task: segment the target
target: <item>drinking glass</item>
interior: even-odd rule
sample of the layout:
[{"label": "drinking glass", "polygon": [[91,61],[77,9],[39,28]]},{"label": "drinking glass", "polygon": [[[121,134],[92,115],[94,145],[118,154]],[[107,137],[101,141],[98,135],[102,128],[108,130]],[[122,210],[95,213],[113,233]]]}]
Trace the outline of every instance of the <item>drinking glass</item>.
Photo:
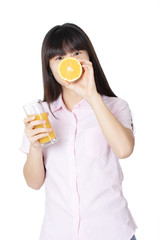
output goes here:
[{"label": "drinking glass", "polygon": [[41,142],[42,147],[45,147],[56,142],[56,137],[54,131],[48,118],[47,112],[46,112],[42,102],[40,99],[31,102],[23,106],[23,108],[25,111],[27,116],[30,117],[35,116],[35,119],[33,120],[45,120],[45,122],[44,124],[36,125],[34,128],[34,129],[39,128],[51,128],[52,130],[53,131],[49,132],[49,135],[40,139],[39,140],[40,144]]}]

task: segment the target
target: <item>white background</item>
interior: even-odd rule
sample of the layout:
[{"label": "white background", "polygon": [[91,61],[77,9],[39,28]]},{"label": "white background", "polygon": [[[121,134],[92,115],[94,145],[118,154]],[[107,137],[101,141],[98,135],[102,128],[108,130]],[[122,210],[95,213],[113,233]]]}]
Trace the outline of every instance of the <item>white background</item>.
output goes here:
[{"label": "white background", "polygon": [[136,234],[138,240],[160,240],[160,156],[159,152],[160,120],[160,102],[159,98],[160,66],[160,2],[155,0],[131,0],[91,1],[76,1],[70,0],[52,1],[46,0],[6,1],[0,7],[0,73],[1,89],[0,100],[1,108],[0,127],[1,141],[0,146],[1,150],[0,167],[0,239],[7,240],[38,240],[44,213],[44,187],[37,191],[30,189],[25,182],[22,171],[26,156],[18,150],[21,144],[24,127],[23,120],[25,116],[22,107],[27,102],[37,98],[43,98],[43,93],[41,69],[41,45],[45,35],[53,26],[67,22],[71,22],[80,26],[90,37],[111,87],[116,94],[128,102],[133,114],[135,130],[136,143],[134,153],[127,159],[120,160],[124,175],[124,180],[123,184],[124,194],[128,201],[129,207],[138,226]]}]

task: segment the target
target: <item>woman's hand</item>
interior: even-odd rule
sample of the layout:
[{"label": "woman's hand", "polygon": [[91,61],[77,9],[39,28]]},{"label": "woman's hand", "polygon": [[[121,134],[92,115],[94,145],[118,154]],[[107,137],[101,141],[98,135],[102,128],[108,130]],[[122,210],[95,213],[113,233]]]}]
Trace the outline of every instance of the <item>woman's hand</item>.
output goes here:
[{"label": "woman's hand", "polygon": [[95,86],[94,72],[92,64],[93,63],[88,60],[84,59],[78,59],[82,65],[83,71],[82,75],[80,79],[72,83],[66,83],[66,87],[73,90],[79,95],[87,100],[87,101],[97,93],[96,84]]},{"label": "woman's hand", "polygon": [[[29,141],[32,145],[32,147],[39,148],[41,147],[41,145],[39,141],[39,139],[40,139],[49,135],[49,131],[50,132],[53,130],[49,128],[38,128],[34,129],[35,126],[40,125],[45,123],[45,121],[43,120],[33,120],[35,119],[34,115],[33,117],[28,117],[24,119],[25,128],[25,132],[27,136]],[[48,113],[47,114],[48,116]]]}]

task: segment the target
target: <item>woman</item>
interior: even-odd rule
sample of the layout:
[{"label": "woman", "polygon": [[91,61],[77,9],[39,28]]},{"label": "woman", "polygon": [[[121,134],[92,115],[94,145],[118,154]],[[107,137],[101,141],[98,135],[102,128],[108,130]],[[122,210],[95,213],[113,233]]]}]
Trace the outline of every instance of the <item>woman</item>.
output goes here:
[{"label": "woman", "polygon": [[[46,210],[41,233],[40,240],[51,240],[55,239],[62,240],[126,240],[135,239],[134,232],[135,234],[136,225],[128,208],[127,202],[123,195],[122,186],[123,174],[119,162],[119,158],[126,158],[132,154],[134,147],[134,138],[133,134],[131,113],[127,102],[119,98],[114,94],[109,85],[100,64],[93,47],[88,37],[81,28],[73,24],[66,23],[66,24],[56,26],[47,33],[44,39],[42,47],[42,60],[44,95],[44,105],[57,137],[57,143],[46,148],[42,148],[38,140],[47,135],[50,130],[45,128],[34,129],[34,126],[41,124],[42,122],[29,117],[24,120],[25,126],[25,134],[21,149],[23,152],[27,153],[27,160],[24,167],[24,176],[28,185],[35,189],[39,189],[45,182],[46,198]],[[83,73],[80,79],[74,83],[69,83],[62,80],[58,73],[58,66],[61,60],[67,57],[75,57],[81,62],[83,69]]]}]

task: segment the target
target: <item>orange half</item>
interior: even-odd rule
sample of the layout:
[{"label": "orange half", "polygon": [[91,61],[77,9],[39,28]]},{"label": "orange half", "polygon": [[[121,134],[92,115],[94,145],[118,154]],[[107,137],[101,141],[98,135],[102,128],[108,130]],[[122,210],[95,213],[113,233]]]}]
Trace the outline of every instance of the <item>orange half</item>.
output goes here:
[{"label": "orange half", "polygon": [[58,67],[58,72],[61,78],[66,81],[71,82],[76,80],[80,78],[82,74],[82,67],[80,62],[75,58],[69,57],[70,58],[66,58],[61,61]]}]

